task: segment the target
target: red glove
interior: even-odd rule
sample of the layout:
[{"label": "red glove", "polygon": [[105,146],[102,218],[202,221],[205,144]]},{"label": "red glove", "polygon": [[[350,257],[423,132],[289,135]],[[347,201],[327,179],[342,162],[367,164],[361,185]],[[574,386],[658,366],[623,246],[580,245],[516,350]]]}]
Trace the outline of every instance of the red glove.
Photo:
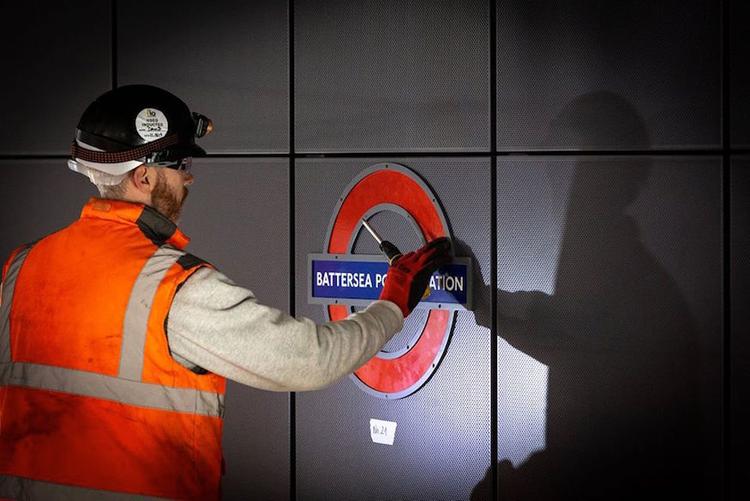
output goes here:
[{"label": "red glove", "polygon": [[431,275],[440,267],[451,261],[450,249],[451,245],[449,239],[445,237],[441,237],[430,242],[418,250],[399,257],[389,268],[381,294],[379,299],[391,301],[400,307],[405,318],[410,313],[421,299],[428,286]]}]

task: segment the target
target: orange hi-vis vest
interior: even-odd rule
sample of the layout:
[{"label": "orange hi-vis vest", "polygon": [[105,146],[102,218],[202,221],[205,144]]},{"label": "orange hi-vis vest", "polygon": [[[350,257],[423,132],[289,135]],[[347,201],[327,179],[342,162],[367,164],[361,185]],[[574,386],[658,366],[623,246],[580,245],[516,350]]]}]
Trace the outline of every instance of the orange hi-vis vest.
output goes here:
[{"label": "orange hi-vis vest", "polygon": [[180,285],[198,268],[209,265],[182,250],[189,241],[174,224],[149,206],[92,198],[83,210],[79,221],[31,245],[15,250],[4,267],[0,313],[0,498],[130,499],[136,495],[175,499],[218,499],[222,464],[221,441],[225,379],[210,373],[197,374],[176,362],[170,355],[165,328],[173,298]]}]

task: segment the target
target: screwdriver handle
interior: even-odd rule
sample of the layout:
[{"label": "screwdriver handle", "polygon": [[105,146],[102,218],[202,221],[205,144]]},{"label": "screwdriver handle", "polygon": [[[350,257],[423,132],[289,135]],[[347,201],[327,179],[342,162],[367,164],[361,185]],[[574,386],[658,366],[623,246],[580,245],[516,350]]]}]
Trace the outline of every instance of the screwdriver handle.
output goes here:
[{"label": "screwdriver handle", "polygon": [[402,256],[402,254],[398,248],[395,245],[388,241],[385,240],[380,243],[380,249],[386,256],[390,266],[398,258]]}]

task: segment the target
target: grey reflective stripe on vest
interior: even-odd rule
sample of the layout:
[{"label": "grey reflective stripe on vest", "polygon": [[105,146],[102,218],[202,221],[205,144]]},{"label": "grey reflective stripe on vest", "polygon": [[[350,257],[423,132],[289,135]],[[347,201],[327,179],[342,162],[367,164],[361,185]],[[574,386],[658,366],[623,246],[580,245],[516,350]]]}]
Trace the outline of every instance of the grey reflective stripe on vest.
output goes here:
[{"label": "grey reflective stripe on vest", "polygon": [[139,500],[157,500],[162,498],[123,493],[59,484],[28,479],[20,477],[0,475],[0,498],[6,498],[22,500],[51,499],[65,501],[84,501],[95,500],[116,501]]},{"label": "grey reflective stripe on vest", "polygon": [[119,377],[135,381],[141,381],[144,360],[145,344],[148,327],[148,322],[155,293],[167,272],[184,253],[172,247],[164,246],[158,248],[145,264],[134,285],[128,303],[124,321],[121,354],[119,369]]},{"label": "grey reflective stripe on vest", "polygon": [[23,363],[14,363],[4,372],[5,376],[0,382],[0,386],[5,385],[43,389],[108,400],[135,406],[216,417],[222,417],[225,398],[220,394],[192,389],[168,387],[152,384],[131,381],[101,374],[39,364]]},{"label": "grey reflective stripe on vest", "polygon": [[32,247],[27,247],[19,252],[14,258],[10,265],[2,285],[2,304],[0,307],[0,377],[2,377],[3,368],[3,364],[10,363],[11,359],[10,330],[10,313],[16,281],[19,271],[29,252]]}]

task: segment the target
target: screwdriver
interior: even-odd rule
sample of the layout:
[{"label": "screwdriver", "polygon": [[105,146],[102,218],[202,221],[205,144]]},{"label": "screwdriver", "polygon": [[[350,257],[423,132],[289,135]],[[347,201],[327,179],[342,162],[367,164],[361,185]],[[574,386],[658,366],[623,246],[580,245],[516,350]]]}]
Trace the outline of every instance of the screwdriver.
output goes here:
[{"label": "screwdriver", "polygon": [[370,225],[363,218],[362,220],[363,225],[373,237],[378,244],[380,249],[387,258],[390,266],[398,258],[402,256],[402,254],[396,246],[392,243],[388,241],[384,241]]},{"label": "screwdriver", "polygon": [[[402,254],[394,244],[388,241],[384,241],[372,227],[363,218],[362,220],[363,225],[378,243],[380,249],[387,258],[390,266],[398,258],[402,256]],[[421,299],[425,299],[430,296],[431,292],[429,285],[428,285],[423,294]]]}]

